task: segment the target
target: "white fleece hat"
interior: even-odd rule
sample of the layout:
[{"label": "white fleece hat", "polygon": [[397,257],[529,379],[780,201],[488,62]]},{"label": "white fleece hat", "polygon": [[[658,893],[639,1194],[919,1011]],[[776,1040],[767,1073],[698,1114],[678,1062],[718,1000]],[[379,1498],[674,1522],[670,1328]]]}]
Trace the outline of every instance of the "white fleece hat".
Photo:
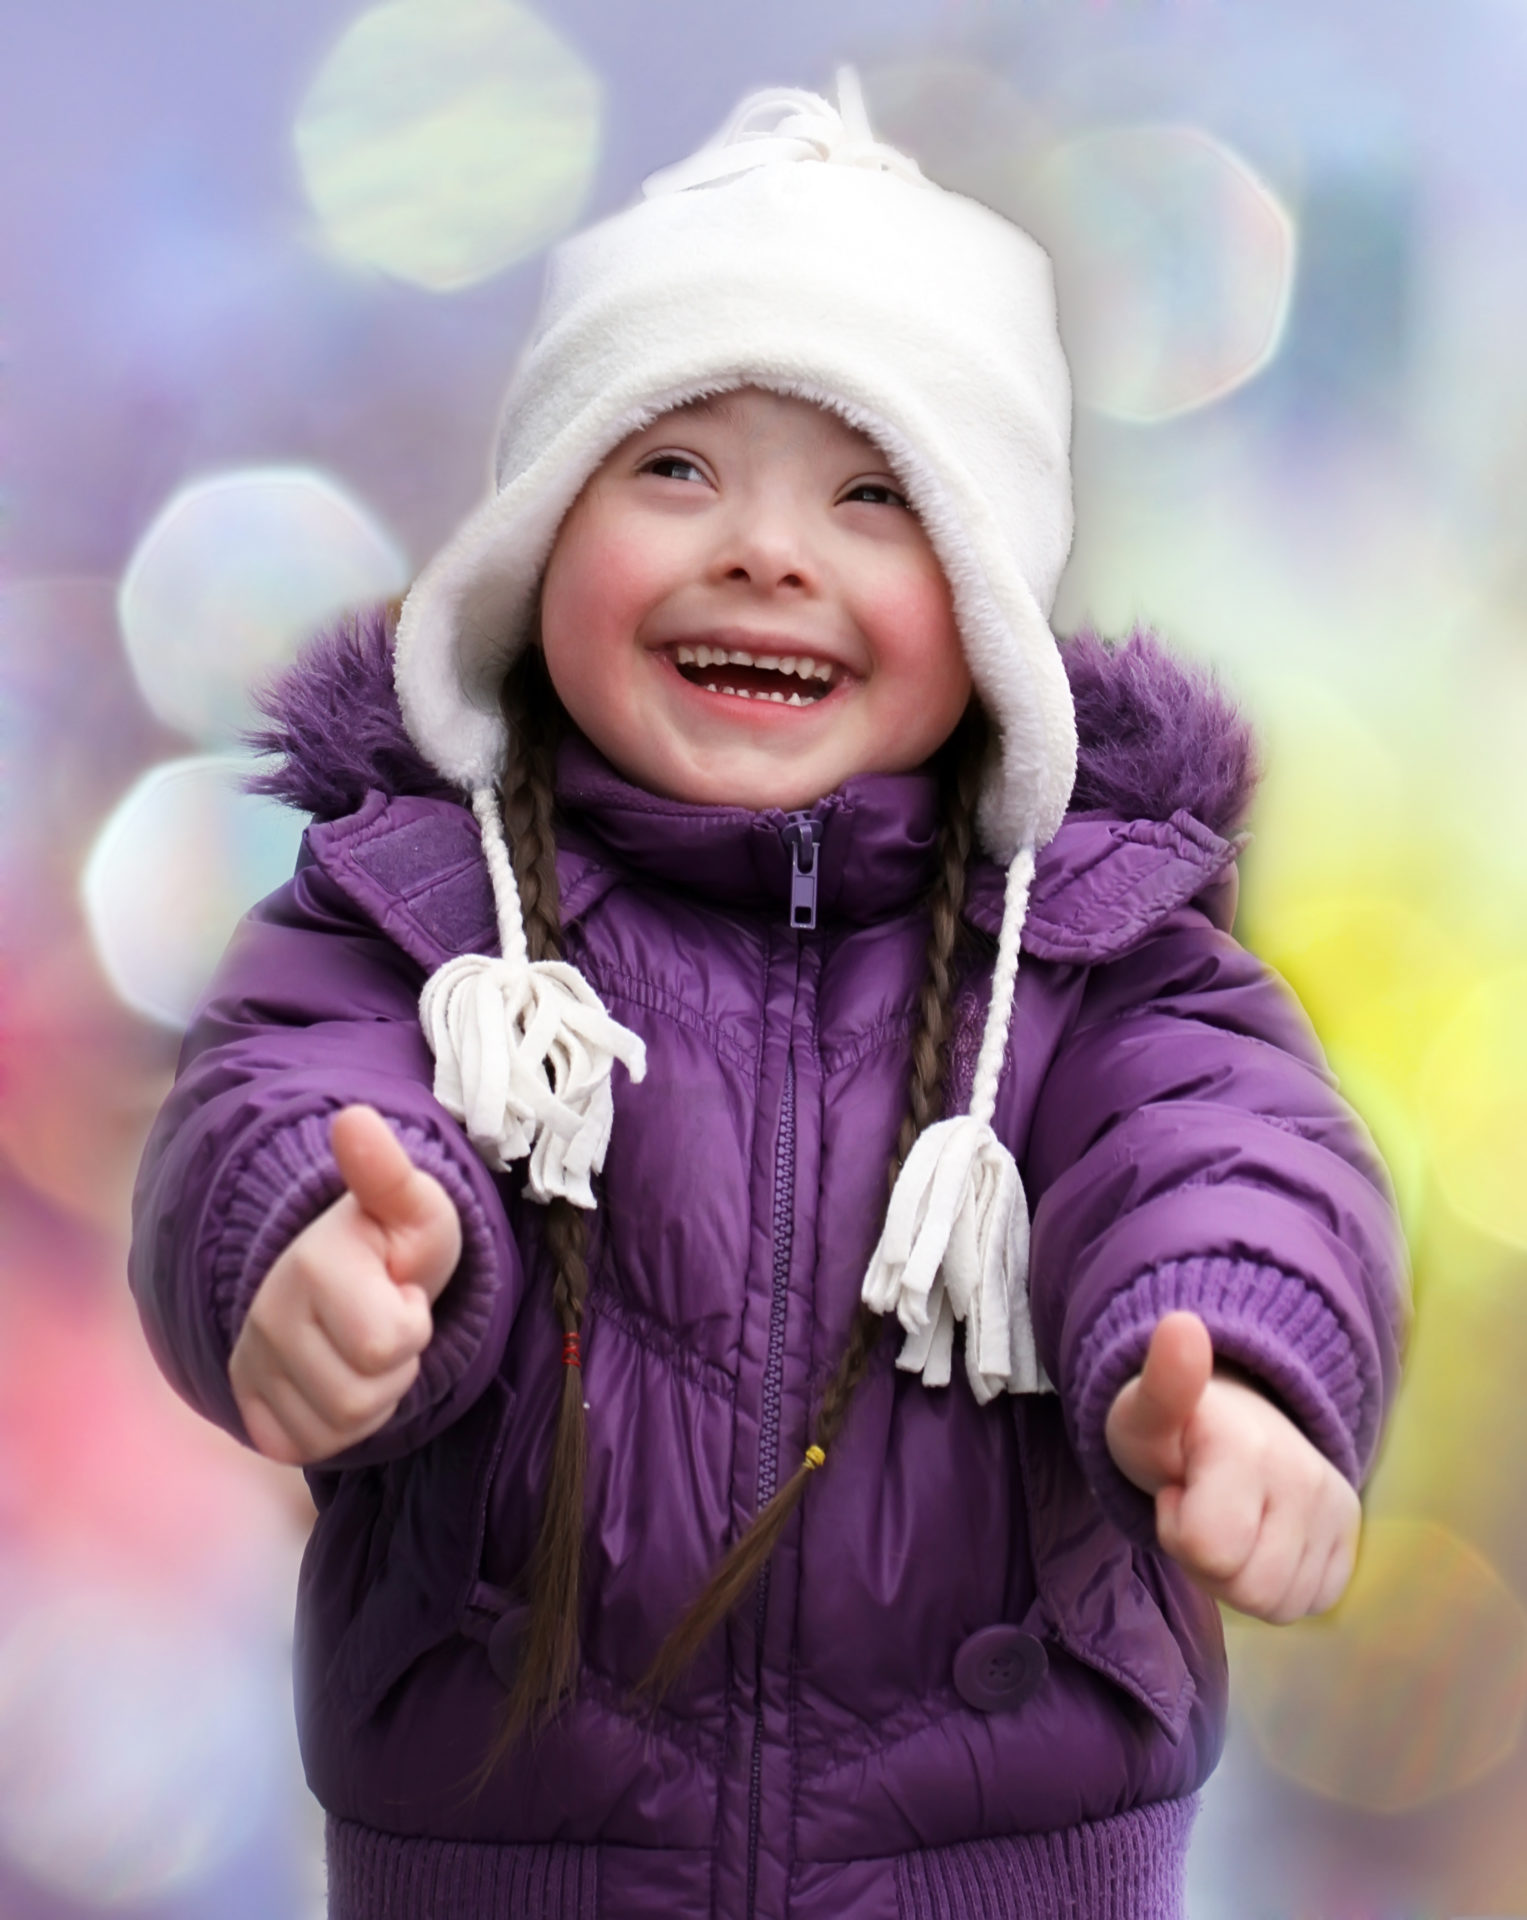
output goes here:
[{"label": "white fleece hat", "polygon": [[751,95],[711,144],[647,182],[642,201],[560,246],[552,256],[538,322],[507,394],[493,493],[423,572],[404,602],[396,643],[396,682],[405,725],[428,761],[472,794],[498,911],[501,956],[461,955],[425,984],[420,1016],[436,1059],[436,1094],[496,1169],[528,1158],[528,1192],[591,1207],[612,1121],[611,1072],[617,1058],[640,1080],[645,1051],[566,962],[529,962],[496,789],[506,745],[498,694],[507,666],[524,645],[538,584],[563,519],[596,467],[628,436],[683,401],[749,385],[827,406],[879,446],[919,515],[948,580],[973,682],[998,735],[976,813],[981,844],[1009,870],[993,985],[968,1111],[925,1128],[904,1164],[861,1292],[877,1311],[897,1314],[908,1335],[898,1362],[935,1386],[949,1382],[955,1323],[965,1323],[965,1369],[977,1398],[1047,1387],[1034,1347],[1026,1287],[1028,1212],[1016,1163],[990,1126],[1004,1060],[1034,856],[1062,822],[1075,778],[1076,729],[1068,681],[1047,621],[1071,538],[1069,377],[1058,337],[1049,258],[1030,238],[987,208],[926,181],[913,161],[872,139],[854,75],[842,73],[837,106],[791,89]]},{"label": "white fleece hat", "polygon": [[538,322],[507,393],[496,463],[496,490],[422,572],[402,607],[395,674],[403,717],[418,748],[443,775],[469,790],[496,781],[505,757],[498,688],[523,642],[538,583],[562,520],[592,473],[614,448],[665,410],[701,395],[753,384],[827,406],[880,446],[920,517],[948,579],[973,681],[1001,742],[982,792],[977,827],[987,853],[1002,863],[1050,839],[1064,815],[1075,774],[1075,721],[1068,683],[1047,620],[1071,540],[1069,376],[1058,337],[1049,258],[1032,239],[986,207],[928,182],[910,159],[872,140],[853,75],[841,75],[838,108],[814,94],[787,89],[748,97],[719,136],[687,161],[648,180],[643,200],[564,243],[552,254]]}]

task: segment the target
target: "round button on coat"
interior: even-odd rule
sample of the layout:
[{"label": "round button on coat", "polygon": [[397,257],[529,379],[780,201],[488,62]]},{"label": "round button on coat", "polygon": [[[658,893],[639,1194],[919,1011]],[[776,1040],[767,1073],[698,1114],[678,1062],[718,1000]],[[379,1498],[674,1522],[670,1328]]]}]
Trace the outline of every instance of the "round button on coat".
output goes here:
[{"label": "round button on coat", "polygon": [[1041,1640],[1016,1626],[1003,1624],[983,1628],[967,1638],[956,1652],[953,1667],[954,1686],[968,1705],[986,1713],[1015,1709],[1029,1699],[1045,1678],[1049,1663]]}]

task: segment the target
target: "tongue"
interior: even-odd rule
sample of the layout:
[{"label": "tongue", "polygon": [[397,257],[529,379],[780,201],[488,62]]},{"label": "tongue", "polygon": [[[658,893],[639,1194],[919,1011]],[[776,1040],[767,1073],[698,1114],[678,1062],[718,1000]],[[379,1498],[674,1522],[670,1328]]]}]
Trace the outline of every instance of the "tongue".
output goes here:
[{"label": "tongue", "polygon": [[798,693],[804,698],[818,698],[825,687],[823,682],[806,682],[795,674],[739,665],[705,667],[685,666],[680,668],[681,674],[693,684],[724,689],[728,687],[751,694],[778,692],[785,694]]}]

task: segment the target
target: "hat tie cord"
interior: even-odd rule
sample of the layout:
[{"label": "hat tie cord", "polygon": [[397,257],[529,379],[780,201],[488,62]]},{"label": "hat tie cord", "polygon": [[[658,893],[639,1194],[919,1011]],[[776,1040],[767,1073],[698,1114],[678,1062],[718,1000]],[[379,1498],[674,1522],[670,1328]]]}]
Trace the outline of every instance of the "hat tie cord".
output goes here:
[{"label": "hat tie cord", "polygon": [[1025,844],[1009,868],[991,997],[967,1114],[939,1121],[919,1134],[897,1179],[884,1226],[863,1281],[862,1299],[876,1313],[895,1313],[908,1335],[896,1360],[899,1368],[920,1373],[925,1386],[946,1386],[951,1379],[954,1327],[965,1324],[965,1367],[974,1397],[983,1405],[1001,1391],[1034,1392],[1052,1390],[1035,1349],[1027,1286],[1029,1222],[1026,1198],[1016,1163],[991,1126],[1011,1021],[1021,938],[1035,866],[1033,847]]}]

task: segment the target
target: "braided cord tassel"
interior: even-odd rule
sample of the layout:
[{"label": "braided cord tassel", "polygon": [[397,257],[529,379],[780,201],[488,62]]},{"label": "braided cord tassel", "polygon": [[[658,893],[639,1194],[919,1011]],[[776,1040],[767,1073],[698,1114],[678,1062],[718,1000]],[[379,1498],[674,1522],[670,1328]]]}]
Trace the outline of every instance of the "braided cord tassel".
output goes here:
[{"label": "braided cord tassel", "polygon": [[636,1082],[645,1075],[645,1051],[640,1038],[614,1020],[576,969],[562,961],[529,962],[519,896],[503,832],[497,796],[490,787],[472,792],[495,904],[502,955],[463,954],[442,965],[426,983],[420,998],[421,1025],[436,1061],[434,1096],[463,1126],[487,1165],[499,1172],[528,1156],[527,1191],[540,1203],[562,1196],[586,1210],[596,1205],[590,1180],[602,1167],[613,1120],[611,1073],[618,1058]]},{"label": "braided cord tassel", "polygon": [[1026,844],[1009,867],[992,991],[967,1114],[939,1121],[919,1135],[895,1184],[883,1230],[865,1276],[861,1297],[876,1313],[894,1313],[908,1334],[896,1363],[935,1387],[950,1383],[955,1325],[965,1324],[965,1370],[976,1401],[984,1404],[1001,1391],[1032,1392],[1050,1389],[1035,1349],[1027,1293],[1029,1223],[1026,1199],[1016,1163],[991,1126],[1011,1022],[1023,925],[1035,868],[1034,850]]}]

